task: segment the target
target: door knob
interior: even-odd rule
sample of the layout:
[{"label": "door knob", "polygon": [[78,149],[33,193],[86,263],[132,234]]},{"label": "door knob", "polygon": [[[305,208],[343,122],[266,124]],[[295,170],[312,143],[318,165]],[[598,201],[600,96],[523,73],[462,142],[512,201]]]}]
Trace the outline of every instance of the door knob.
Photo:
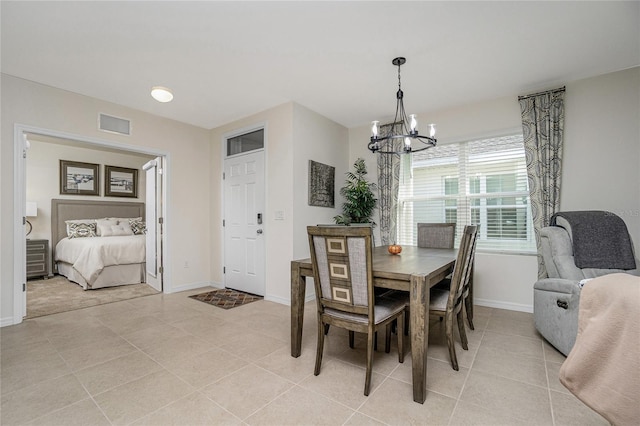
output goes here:
[{"label": "door knob", "polygon": [[263,232],[263,230],[262,229],[258,229],[257,232],[257,234],[262,234]]}]

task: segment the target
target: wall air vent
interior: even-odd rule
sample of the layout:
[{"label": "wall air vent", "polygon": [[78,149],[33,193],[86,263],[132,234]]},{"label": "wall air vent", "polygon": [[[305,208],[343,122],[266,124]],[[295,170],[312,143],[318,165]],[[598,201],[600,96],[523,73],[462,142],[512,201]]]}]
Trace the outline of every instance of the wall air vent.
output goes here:
[{"label": "wall air vent", "polygon": [[106,132],[114,133],[124,135],[131,135],[131,124],[130,120],[125,119],[107,115],[100,113],[99,116],[99,129]]}]

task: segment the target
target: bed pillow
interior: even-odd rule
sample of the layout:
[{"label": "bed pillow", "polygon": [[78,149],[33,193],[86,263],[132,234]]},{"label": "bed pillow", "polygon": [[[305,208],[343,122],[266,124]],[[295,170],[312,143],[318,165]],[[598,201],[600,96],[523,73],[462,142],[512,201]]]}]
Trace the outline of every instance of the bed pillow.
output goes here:
[{"label": "bed pillow", "polygon": [[103,233],[104,230],[118,224],[118,223],[117,219],[113,218],[105,218],[103,219],[98,219],[94,222],[96,222],[96,232],[97,236],[104,236]]},{"label": "bed pillow", "polygon": [[137,218],[135,219],[131,219],[129,220],[129,224],[132,230],[134,235],[141,235],[146,234],[146,224],[141,218]]},{"label": "bed pillow", "polygon": [[70,220],[65,222],[67,226],[67,232],[68,238],[96,237],[96,225],[95,221],[91,220]]},{"label": "bed pillow", "polygon": [[135,220],[142,220],[142,217],[136,217],[124,218],[119,218],[113,217],[107,219],[114,220],[118,223],[125,222],[129,222]]},{"label": "bed pillow", "polygon": [[101,229],[101,237],[116,236],[123,236],[134,235],[134,234],[128,222],[122,222],[121,223],[109,225],[103,225]]}]

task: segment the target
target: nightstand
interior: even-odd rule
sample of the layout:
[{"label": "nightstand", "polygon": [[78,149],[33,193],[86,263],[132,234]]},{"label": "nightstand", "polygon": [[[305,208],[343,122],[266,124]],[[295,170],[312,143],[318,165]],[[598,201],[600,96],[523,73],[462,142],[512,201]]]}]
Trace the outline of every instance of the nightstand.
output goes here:
[{"label": "nightstand", "polygon": [[47,278],[50,276],[49,257],[49,241],[45,239],[27,239],[26,244],[26,278],[39,277]]}]

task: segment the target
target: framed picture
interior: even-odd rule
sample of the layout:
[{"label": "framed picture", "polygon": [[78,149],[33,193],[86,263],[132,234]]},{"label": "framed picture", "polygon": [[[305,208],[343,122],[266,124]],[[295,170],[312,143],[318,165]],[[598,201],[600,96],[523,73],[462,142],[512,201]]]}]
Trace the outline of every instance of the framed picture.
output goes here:
[{"label": "framed picture", "polygon": [[60,160],[60,194],[69,195],[99,195],[99,164],[88,163]]},{"label": "framed picture", "polygon": [[105,196],[122,197],[130,197],[135,198],[137,197],[138,175],[138,170],[136,169],[127,168],[105,165]]},{"label": "framed picture", "polygon": [[335,181],[335,167],[309,160],[309,193],[308,204],[312,206],[329,207],[333,208],[335,205],[334,199],[335,199],[334,191]]}]

